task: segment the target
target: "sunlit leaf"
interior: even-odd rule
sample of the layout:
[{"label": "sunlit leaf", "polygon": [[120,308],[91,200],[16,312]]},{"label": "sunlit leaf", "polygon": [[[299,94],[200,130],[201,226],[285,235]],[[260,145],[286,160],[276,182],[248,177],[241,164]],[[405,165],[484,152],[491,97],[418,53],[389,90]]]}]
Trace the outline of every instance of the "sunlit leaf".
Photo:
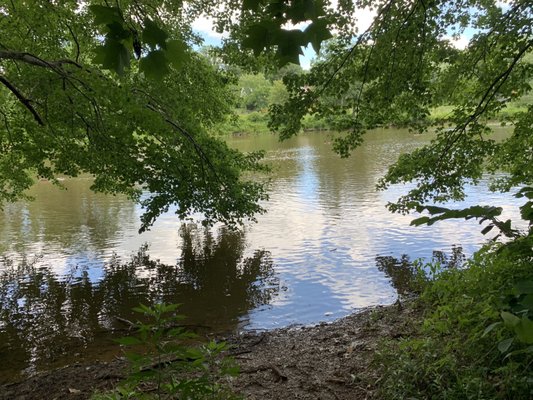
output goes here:
[{"label": "sunlit leaf", "polygon": [[496,327],[501,325],[501,322],[497,322],[490,324],[484,331],[482,337],[486,336],[489,333],[496,328]]},{"label": "sunlit leaf", "polygon": [[528,344],[533,344],[533,322],[525,316],[520,319],[519,325],[518,323],[514,328],[518,338],[522,342]]},{"label": "sunlit leaf", "polygon": [[116,339],[114,340],[118,343],[122,345],[128,346],[133,345],[137,345],[142,343],[141,340],[135,337],[127,336],[129,337],[124,337]]},{"label": "sunlit leaf", "polygon": [[514,340],[514,338],[509,338],[499,342],[497,347],[500,352],[503,353],[507,352],[511,346]]},{"label": "sunlit leaf", "polygon": [[504,321],[505,326],[512,328],[516,327],[520,322],[520,318],[513,314],[505,311],[502,311],[500,315]]},{"label": "sunlit leaf", "polygon": [[95,53],[94,62],[101,65],[105,69],[114,71],[120,75],[123,74],[125,69],[129,67],[130,63],[130,53],[126,47],[121,42],[113,40],[107,40],[103,46],[96,46]]},{"label": "sunlit leaf", "polygon": [[166,51],[165,55],[169,63],[176,68],[178,68],[183,64],[184,60],[187,56],[187,51],[188,47],[187,47],[186,43],[180,40],[168,40],[166,46]]}]

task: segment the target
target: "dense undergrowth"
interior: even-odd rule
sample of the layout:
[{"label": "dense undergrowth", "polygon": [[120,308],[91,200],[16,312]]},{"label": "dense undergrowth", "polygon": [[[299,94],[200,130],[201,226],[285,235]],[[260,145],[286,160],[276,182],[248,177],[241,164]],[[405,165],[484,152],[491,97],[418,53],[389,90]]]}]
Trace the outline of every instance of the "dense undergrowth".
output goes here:
[{"label": "dense undergrowth", "polygon": [[467,263],[466,268],[441,270],[434,280],[428,273],[419,273],[420,295],[415,304],[420,310],[420,321],[413,322],[414,332],[407,337],[396,340],[387,340],[377,357],[377,368],[383,369],[383,378],[378,385],[382,399],[533,399],[533,277],[533,263],[532,240],[526,238],[507,245],[491,245],[481,250]]}]

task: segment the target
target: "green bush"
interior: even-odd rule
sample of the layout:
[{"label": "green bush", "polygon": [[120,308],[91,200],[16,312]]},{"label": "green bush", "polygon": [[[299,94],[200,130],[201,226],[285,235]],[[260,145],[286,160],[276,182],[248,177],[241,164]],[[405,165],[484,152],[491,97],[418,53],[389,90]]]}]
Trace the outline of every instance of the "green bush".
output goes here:
[{"label": "green bush", "polygon": [[129,351],[124,354],[131,364],[131,371],[126,380],[117,386],[111,393],[95,394],[91,400],[146,399],[175,399],[192,400],[207,399],[226,400],[239,398],[218,382],[222,376],[233,376],[238,374],[238,367],[231,358],[223,357],[221,353],[227,349],[227,344],[212,342],[200,345],[192,345],[191,340],[196,336],[182,327],[178,323],[185,317],[175,314],[178,304],[156,304],[151,307],[142,305],[133,309],[148,318],[148,323],[138,322],[136,335],[121,338],[116,341],[125,347],[132,347],[139,351]]},{"label": "green bush", "polygon": [[[533,346],[521,339],[502,319],[503,312],[511,313],[510,299],[525,298],[523,293],[517,293],[517,285],[533,280],[533,262],[530,242],[525,239],[509,245],[492,245],[477,253],[467,264],[466,269],[448,269],[440,272],[435,280],[427,280],[422,294],[417,303],[422,315],[420,320],[416,321],[418,334],[398,341],[387,340],[376,359],[384,374],[380,387],[382,397],[394,399],[495,399],[533,399],[533,372],[531,368],[533,361]],[[501,344],[510,342],[509,348],[505,348]]]}]

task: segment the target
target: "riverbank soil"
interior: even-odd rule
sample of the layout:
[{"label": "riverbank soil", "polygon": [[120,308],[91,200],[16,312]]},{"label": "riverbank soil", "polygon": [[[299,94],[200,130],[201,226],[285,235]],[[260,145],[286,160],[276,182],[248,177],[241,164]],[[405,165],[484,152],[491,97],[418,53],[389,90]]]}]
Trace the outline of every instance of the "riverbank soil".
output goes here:
[{"label": "riverbank soil", "polygon": [[[351,400],[379,398],[380,367],[374,358],[383,339],[397,339],[411,335],[419,317],[416,310],[410,305],[395,304],[391,306],[372,308],[333,322],[312,327],[294,327],[258,333],[246,333],[226,338],[233,346],[229,353],[235,358],[241,368],[240,376],[230,379],[229,385],[246,399],[308,399],[335,400],[342,399]],[[97,390],[109,389],[125,376],[127,369],[123,361],[118,360],[114,362],[89,365],[75,365],[37,375],[21,382],[0,387],[0,400],[23,399],[87,399]]]}]

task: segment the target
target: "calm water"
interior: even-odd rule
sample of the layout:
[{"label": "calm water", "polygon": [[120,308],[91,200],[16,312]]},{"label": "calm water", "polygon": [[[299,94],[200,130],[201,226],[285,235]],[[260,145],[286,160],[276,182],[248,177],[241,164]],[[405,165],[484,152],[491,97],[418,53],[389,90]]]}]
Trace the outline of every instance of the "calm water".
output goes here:
[{"label": "calm water", "polygon": [[[446,221],[431,227],[409,227],[412,217],[390,214],[384,205],[405,191],[405,187],[394,187],[386,192],[375,192],[375,183],[399,154],[428,142],[432,135],[414,135],[404,131],[385,130],[369,133],[364,145],[349,159],[341,160],[331,150],[329,137],[326,133],[307,134],[279,144],[275,136],[234,138],[229,143],[244,151],[267,149],[267,162],[273,166],[271,199],[264,205],[269,212],[237,233],[220,226],[207,230],[191,222],[183,224],[170,213],[161,217],[150,232],[138,235],[140,208],[124,198],[93,194],[89,189],[90,180],[81,178],[63,181],[67,190],[61,190],[46,182],[38,182],[31,192],[37,201],[8,205],[0,212],[1,252],[6,256],[0,266],[0,382],[14,379],[20,375],[81,360],[108,359],[117,353],[111,338],[124,334],[124,326],[115,317],[135,319],[130,309],[140,302],[165,301],[183,303],[181,311],[190,317],[187,323],[207,334],[238,329],[268,329],[295,324],[308,324],[335,319],[366,306],[391,303],[396,300],[401,280],[383,264],[399,264],[420,257],[431,258],[434,251],[451,252],[454,245],[460,245],[468,256],[486,240],[475,221]],[[496,204],[504,207],[505,216],[517,218],[517,201],[513,197],[493,194],[483,185],[469,188],[469,198],[463,204]]]}]

